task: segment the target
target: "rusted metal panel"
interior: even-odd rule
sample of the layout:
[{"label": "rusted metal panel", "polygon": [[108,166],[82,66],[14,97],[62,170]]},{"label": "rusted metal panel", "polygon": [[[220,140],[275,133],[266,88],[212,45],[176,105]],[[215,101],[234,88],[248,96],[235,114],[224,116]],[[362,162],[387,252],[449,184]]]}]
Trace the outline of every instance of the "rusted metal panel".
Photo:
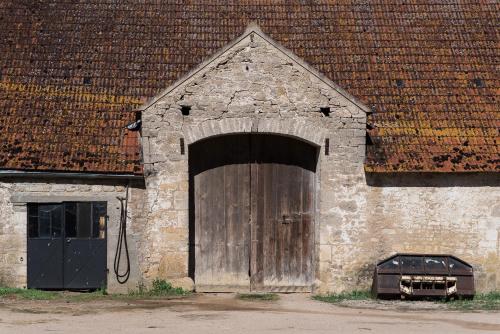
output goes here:
[{"label": "rusted metal panel", "polygon": [[378,263],[375,269],[372,288],[373,295],[380,298],[419,297],[471,297],[475,294],[474,285],[474,276],[472,266],[461,260],[451,255],[433,254],[396,254]]}]

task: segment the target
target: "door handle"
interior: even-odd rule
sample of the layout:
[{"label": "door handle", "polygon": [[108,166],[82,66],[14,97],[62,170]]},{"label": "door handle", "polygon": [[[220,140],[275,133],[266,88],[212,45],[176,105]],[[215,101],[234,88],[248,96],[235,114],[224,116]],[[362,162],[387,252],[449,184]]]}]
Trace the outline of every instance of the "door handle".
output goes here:
[{"label": "door handle", "polygon": [[302,217],[305,215],[302,213],[293,213],[289,215],[283,215],[282,218],[281,222],[282,224],[299,223],[302,221]]}]

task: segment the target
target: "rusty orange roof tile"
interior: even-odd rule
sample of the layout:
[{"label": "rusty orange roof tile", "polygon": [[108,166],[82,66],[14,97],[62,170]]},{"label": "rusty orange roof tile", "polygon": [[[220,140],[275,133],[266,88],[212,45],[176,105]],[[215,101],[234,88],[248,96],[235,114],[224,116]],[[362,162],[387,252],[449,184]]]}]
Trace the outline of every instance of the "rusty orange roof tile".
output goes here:
[{"label": "rusty orange roof tile", "polygon": [[94,0],[80,1],[23,1],[5,0],[0,2],[0,132],[0,169],[79,171],[111,173],[142,173],[137,135],[126,130],[125,126],[136,119],[133,110],[242,33],[250,22],[257,22],[261,29],[373,109],[368,132],[372,144],[367,147],[366,170],[379,172],[404,171],[500,171],[499,142],[499,42],[500,2],[390,0],[370,1],[201,0],[197,1],[130,0],[116,1]]}]

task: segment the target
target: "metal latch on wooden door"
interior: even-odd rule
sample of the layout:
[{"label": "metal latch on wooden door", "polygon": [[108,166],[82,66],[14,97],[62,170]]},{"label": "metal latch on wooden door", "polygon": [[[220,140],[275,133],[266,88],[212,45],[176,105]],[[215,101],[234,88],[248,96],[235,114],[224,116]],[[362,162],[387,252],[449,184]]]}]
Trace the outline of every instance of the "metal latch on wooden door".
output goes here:
[{"label": "metal latch on wooden door", "polygon": [[282,224],[289,224],[294,222],[296,223],[300,222],[303,214],[301,213],[295,213],[290,215],[285,215],[281,216],[284,218],[281,221]]}]

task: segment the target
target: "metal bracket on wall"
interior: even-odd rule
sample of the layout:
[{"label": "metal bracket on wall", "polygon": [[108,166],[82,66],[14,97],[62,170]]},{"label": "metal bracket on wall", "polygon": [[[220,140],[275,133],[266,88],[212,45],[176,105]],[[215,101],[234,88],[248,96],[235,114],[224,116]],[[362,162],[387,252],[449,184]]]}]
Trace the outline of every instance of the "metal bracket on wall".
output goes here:
[{"label": "metal bracket on wall", "polygon": [[180,154],[183,155],[185,154],[185,143],[184,138],[180,138]]}]

